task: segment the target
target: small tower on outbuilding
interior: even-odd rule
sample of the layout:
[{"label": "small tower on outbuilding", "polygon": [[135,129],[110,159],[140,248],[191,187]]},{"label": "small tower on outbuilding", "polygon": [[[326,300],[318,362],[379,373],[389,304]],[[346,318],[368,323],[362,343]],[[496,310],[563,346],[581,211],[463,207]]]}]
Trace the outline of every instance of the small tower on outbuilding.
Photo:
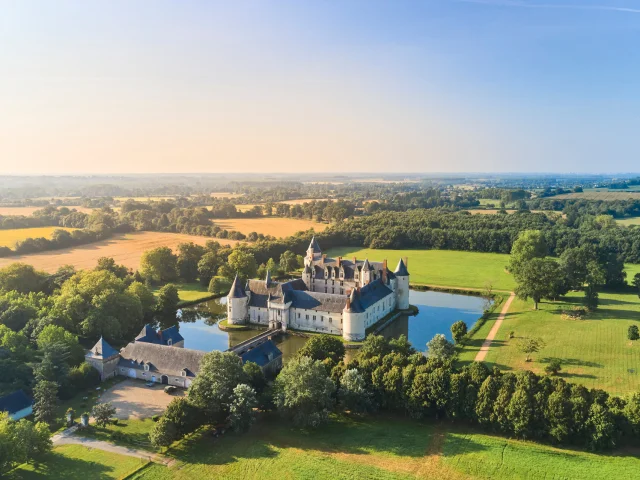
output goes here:
[{"label": "small tower on outbuilding", "polygon": [[117,374],[117,364],[120,357],[119,352],[112,347],[101,337],[98,341],[85,356],[85,361],[91,365],[99,371],[102,382],[108,378],[113,377]]}]

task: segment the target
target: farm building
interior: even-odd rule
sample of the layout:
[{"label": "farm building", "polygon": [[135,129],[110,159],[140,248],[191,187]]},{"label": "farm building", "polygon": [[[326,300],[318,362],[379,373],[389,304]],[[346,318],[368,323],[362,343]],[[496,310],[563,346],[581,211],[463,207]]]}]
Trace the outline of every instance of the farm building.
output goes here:
[{"label": "farm building", "polygon": [[239,355],[243,364],[247,362],[252,362],[257,364],[262,370],[264,374],[276,374],[282,367],[282,360],[283,354],[271,339]]},{"label": "farm building", "polygon": [[0,412],[7,412],[12,420],[19,420],[33,413],[33,400],[26,395],[22,390],[18,390],[1,398],[0,399]]},{"label": "farm building", "polygon": [[248,280],[243,288],[238,276],[234,281],[227,297],[228,323],[233,324],[243,324],[252,323],[268,325],[270,329],[293,329],[341,335],[348,340],[364,340],[366,329],[396,309],[406,310],[409,306],[409,274],[404,260],[399,260],[396,270],[392,273],[387,267],[387,262],[372,262],[354,259],[326,258],[314,237],[308,247],[302,278],[282,283],[273,281],[268,272],[265,280]]},{"label": "farm building", "polygon": [[160,345],[179,347],[184,347],[184,339],[180,333],[177,326],[173,326],[166,329],[157,331],[149,325],[146,325],[135,339],[136,342],[145,342]]}]

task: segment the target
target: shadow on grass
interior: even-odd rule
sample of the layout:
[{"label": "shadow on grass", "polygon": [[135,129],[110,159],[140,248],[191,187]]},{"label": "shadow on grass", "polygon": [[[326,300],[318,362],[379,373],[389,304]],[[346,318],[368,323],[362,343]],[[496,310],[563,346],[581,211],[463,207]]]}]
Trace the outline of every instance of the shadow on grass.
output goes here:
[{"label": "shadow on grass", "polygon": [[537,360],[541,363],[549,363],[551,360],[558,359],[563,366],[582,366],[596,368],[604,368],[604,365],[599,363],[573,358],[551,357],[544,357]]},{"label": "shadow on grass", "polygon": [[113,472],[115,468],[102,464],[86,460],[68,457],[58,453],[52,452],[41,459],[42,461],[35,465],[23,466],[9,474],[7,478],[14,480],[22,480],[46,478],[62,478],[70,480],[85,480],[94,479],[101,480],[114,478]]}]

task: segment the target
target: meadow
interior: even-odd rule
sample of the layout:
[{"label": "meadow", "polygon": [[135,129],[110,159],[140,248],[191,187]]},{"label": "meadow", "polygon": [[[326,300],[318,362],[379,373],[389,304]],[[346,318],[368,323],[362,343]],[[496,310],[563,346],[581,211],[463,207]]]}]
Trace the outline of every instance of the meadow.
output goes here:
[{"label": "meadow", "polygon": [[[582,384],[589,388],[600,388],[615,394],[626,394],[640,390],[640,342],[632,342],[627,339],[627,330],[630,324],[640,325],[640,300],[636,293],[600,293],[600,305],[597,311],[580,320],[562,318],[562,312],[570,310],[573,306],[582,305],[582,293],[571,292],[564,301],[553,302],[545,301],[541,303],[539,311],[533,311],[531,302],[518,299],[514,301],[486,357],[486,362],[489,367],[494,365],[503,370],[529,369],[538,374],[544,374],[544,368],[551,358],[559,358],[562,364],[561,377],[568,381]],[[538,353],[532,354],[532,362],[526,362],[524,354],[517,350],[517,340],[524,336],[541,338],[546,344]],[[461,360],[470,361],[489,328],[490,321],[475,336],[470,345],[461,356]],[[511,331],[515,333],[515,339],[508,338]]]},{"label": "meadow", "polygon": [[355,256],[359,259],[368,258],[373,261],[381,261],[386,258],[390,269],[394,270],[400,258],[408,257],[408,269],[411,276],[410,280],[412,284],[422,284],[464,288],[484,288],[487,283],[491,283],[494,290],[512,290],[515,286],[512,276],[506,272],[505,268],[509,260],[509,255],[489,253],[443,250],[413,250],[359,249],[351,247],[335,247],[326,253],[331,257],[341,256],[345,258],[351,258]]},{"label": "meadow", "polygon": [[[191,303],[209,298],[213,295],[208,291],[208,287],[202,285],[198,282],[194,282],[190,283],[177,283],[176,286],[178,289],[179,298],[181,302],[186,302]],[[157,295],[161,287],[159,285],[153,289],[153,293]]]},{"label": "meadow", "polygon": [[640,225],[640,217],[629,217],[631,218],[615,219],[617,224],[625,226]]},{"label": "meadow", "polygon": [[[0,215],[5,216],[31,216],[36,210],[41,210],[46,207],[39,206],[41,207],[0,207]],[[76,210],[83,213],[91,213],[94,209],[85,207],[78,206],[72,206],[68,207],[65,207],[71,210]],[[58,206],[59,209],[63,207]]]},{"label": "meadow", "polygon": [[13,480],[32,480],[46,478],[63,478],[69,480],[100,480],[125,478],[136,470],[143,466],[145,462],[137,458],[89,448],[79,445],[62,445],[54,448],[38,465],[24,464],[7,476]]},{"label": "meadow", "polygon": [[[193,242],[203,246],[208,240],[216,240],[222,244],[235,245],[237,241],[200,236],[160,232],[136,232],[132,233],[115,235],[107,240],[70,248],[26,255],[13,256],[0,259],[0,267],[16,262],[31,264],[38,269],[53,273],[62,265],[72,265],[78,269],[89,269],[94,268],[99,258],[104,256],[114,258],[117,264],[122,264],[134,270],[139,268],[140,259],[144,251],[163,246],[167,246],[175,250],[178,244],[186,242]],[[0,231],[0,238],[4,231]]]},{"label": "meadow", "polygon": [[173,467],[151,464],[135,473],[131,478],[149,480],[207,478],[236,479],[286,478],[297,479],[394,479],[438,478],[446,480],[476,478],[524,478],[533,479],[566,478],[597,479],[606,478],[633,479],[640,465],[640,459],[628,456],[595,455],[579,451],[570,451],[473,432],[464,431],[448,423],[433,423],[382,416],[374,418],[352,418],[345,416],[334,416],[329,424],[314,430],[300,430],[275,419],[265,419],[244,435],[227,434],[219,440],[205,434],[187,440],[169,453],[178,460]]},{"label": "meadow", "polygon": [[257,218],[251,218],[214,220],[214,224],[229,231],[234,230],[238,231],[246,235],[251,232],[255,232],[276,237],[286,237],[300,231],[305,231],[312,228],[318,233],[324,230],[330,225],[310,220],[278,217],[261,217]]},{"label": "meadow", "polygon": [[554,199],[591,200],[595,200],[612,201],[634,199],[640,199],[640,192],[631,190],[627,191],[614,190],[610,191],[602,190],[594,190],[590,191],[578,192],[556,195],[550,198]]},{"label": "meadow", "polygon": [[59,229],[69,231],[76,230],[72,228],[54,227],[38,227],[36,228],[24,228],[0,230],[0,246],[5,246],[11,248],[13,248],[18,241],[22,241],[28,238],[36,238],[41,237],[50,238],[53,231]]}]

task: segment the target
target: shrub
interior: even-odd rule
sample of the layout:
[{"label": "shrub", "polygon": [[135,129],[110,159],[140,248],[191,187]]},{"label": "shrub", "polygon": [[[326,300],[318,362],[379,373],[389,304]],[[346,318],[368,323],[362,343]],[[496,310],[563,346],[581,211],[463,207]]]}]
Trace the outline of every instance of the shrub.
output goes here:
[{"label": "shrub", "polygon": [[556,358],[552,358],[547,365],[544,370],[549,375],[555,375],[562,369],[560,360]]},{"label": "shrub", "polygon": [[465,322],[460,320],[455,322],[451,327],[452,336],[456,344],[459,344],[463,339],[467,333],[467,326]]},{"label": "shrub", "polygon": [[125,438],[125,434],[122,432],[118,430],[115,431],[114,431],[110,434],[110,438],[114,441],[123,441]]},{"label": "shrub", "polygon": [[152,416],[152,421],[154,422],[158,422],[160,418],[160,415],[157,414]]},{"label": "shrub", "polygon": [[633,324],[635,325],[630,325],[628,328],[628,333],[627,335],[629,340],[638,340],[640,337],[640,333],[637,325]]}]

